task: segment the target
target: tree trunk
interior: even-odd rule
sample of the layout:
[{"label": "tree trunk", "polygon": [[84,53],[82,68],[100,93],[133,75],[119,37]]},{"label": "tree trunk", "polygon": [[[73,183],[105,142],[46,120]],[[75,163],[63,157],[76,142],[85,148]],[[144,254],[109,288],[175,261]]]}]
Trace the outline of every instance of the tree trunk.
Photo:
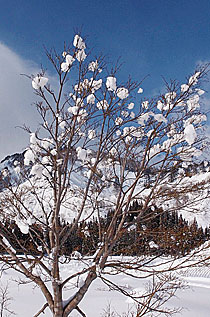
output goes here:
[{"label": "tree trunk", "polygon": [[53,317],[63,317],[63,310],[60,312],[58,311],[53,314]]},{"label": "tree trunk", "polygon": [[56,283],[58,282],[53,282],[54,299],[54,317],[63,317],[63,310],[62,293],[62,288]]}]

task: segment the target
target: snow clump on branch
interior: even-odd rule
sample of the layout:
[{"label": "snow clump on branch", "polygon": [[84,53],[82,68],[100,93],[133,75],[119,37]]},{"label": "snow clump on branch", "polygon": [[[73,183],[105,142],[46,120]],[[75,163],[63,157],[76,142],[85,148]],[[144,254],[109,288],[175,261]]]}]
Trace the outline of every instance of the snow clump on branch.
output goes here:
[{"label": "snow clump on branch", "polygon": [[75,60],[72,56],[68,54],[68,55],[65,56],[66,60],[66,62],[63,62],[61,65],[61,69],[64,73],[65,72],[69,71],[70,67],[73,63]]},{"label": "snow clump on branch", "polygon": [[37,75],[39,76],[35,76],[37,77],[33,78],[32,83],[32,87],[36,90],[40,89],[41,88],[42,90],[47,83],[48,82],[48,78],[41,76]]},{"label": "snow clump on branch", "polygon": [[116,91],[117,86],[116,85],[116,78],[112,76],[108,76],[110,77],[107,77],[106,84],[107,89],[110,91]]},{"label": "snow clump on branch", "polygon": [[73,44],[76,48],[81,49],[81,50],[86,48],[86,46],[83,40],[79,35],[75,35],[73,42]]},{"label": "snow clump on branch", "polygon": [[137,92],[137,93],[142,94],[143,92],[143,88],[140,87]]},{"label": "snow clump on branch", "polygon": [[197,134],[193,125],[191,124],[190,124],[186,126],[184,130],[184,134],[186,142],[190,145],[191,145],[195,142],[197,135]]},{"label": "snow clump on branch", "polygon": [[124,100],[122,99],[126,99],[129,95],[128,89],[123,87],[121,87],[117,89],[117,96],[118,98]]},{"label": "snow clump on branch", "polygon": [[99,66],[97,59],[94,63],[94,61],[90,62],[88,66],[88,70],[93,72],[97,70],[98,70],[99,73],[103,72],[102,71],[101,67],[100,69]]}]

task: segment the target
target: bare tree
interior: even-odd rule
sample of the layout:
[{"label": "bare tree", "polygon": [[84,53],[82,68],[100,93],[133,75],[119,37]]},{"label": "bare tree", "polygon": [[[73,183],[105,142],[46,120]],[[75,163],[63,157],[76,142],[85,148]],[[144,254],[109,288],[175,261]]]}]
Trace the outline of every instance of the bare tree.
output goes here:
[{"label": "bare tree", "polygon": [[[17,165],[15,169],[17,176],[8,182],[8,174],[4,189],[0,195],[0,245],[4,251],[0,256],[0,260],[19,272],[38,286],[45,297],[46,303],[35,316],[39,316],[48,306],[54,317],[68,316],[74,309],[85,316],[79,306],[93,281],[98,278],[110,287],[132,298],[138,305],[138,316],[165,312],[171,315],[172,311],[166,311],[163,304],[172,296],[179,285],[169,273],[191,264],[192,254],[178,262],[173,258],[162,259],[161,265],[153,261],[157,256],[149,257],[143,256],[110,258],[117,242],[133,226],[142,221],[151,220],[154,216],[154,209],[172,211],[181,209],[194,210],[208,197],[208,174],[202,173],[195,177],[187,177],[182,170],[202,153],[206,145],[202,127],[207,117],[200,111],[199,99],[203,92],[199,87],[207,72],[208,65],[199,68],[180,86],[175,80],[166,85],[166,93],[151,100],[140,99],[141,83],[132,82],[130,78],[123,84],[119,84],[116,77],[118,71],[117,67],[107,71],[102,57],[87,63],[86,46],[82,38],[76,34],[72,47],[66,48],[61,56],[54,51],[46,53],[57,74],[57,87],[53,88],[43,69],[37,76],[30,77],[38,100],[34,105],[40,116],[40,125],[36,132],[24,127],[30,134],[30,144],[24,155],[25,168]],[[99,241],[94,254],[79,254],[75,248],[67,256],[64,246],[78,225],[85,221],[90,221],[94,217],[98,220],[99,232]],[[141,295],[133,294],[112,282],[111,276],[121,272],[137,278],[153,277],[152,285]],[[21,233],[29,236],[32,244],[36,249],[32,252],[10,228],[15,222]],[[68,300],[63,300],[63,291],[77,280],[77,287],[70,291]],[[112,209],[112,217],[105,230],[101,224],[104,217]],[[62,267],[66,265],[67,258],[75,273],[63,274]],[[138,201],[140,208],[134,215],[130,214],[130,207],[134,201]],[[146,174],[148,170],[152,171],[149,184],[145,186]],[[75,261],[79,261],[80,265],[74,268]],[[18,256],[17,249],[22,252]]]},{"label": "bare tree", "polygon": [[10,298],[9,289],[9,283],[5,283],[7,284],[5,286],[1,285],[0,286],[0,316],[3,317],[8,317],[14,315],[15,315],[14,310],[13,312],[10,308],[11,301],[14,299],[11,296]]}]

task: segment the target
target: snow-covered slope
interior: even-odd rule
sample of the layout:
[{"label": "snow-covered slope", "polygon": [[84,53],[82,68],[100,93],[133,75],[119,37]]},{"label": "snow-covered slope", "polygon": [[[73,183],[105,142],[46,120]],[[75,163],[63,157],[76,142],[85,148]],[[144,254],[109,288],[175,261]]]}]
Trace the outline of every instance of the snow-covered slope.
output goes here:
[{"label": "snow-covered slope", "polygon": [[[15,186],[18,184],[24,184],[21,186],[27,186],[27,182],[25,176],[30,174],[31,166],[24,166],[24,157],[25,151],[21,153],[16,153],[7,157],[0,162],[0,191],[2,191],[8,186]],[[83,188],[83,186],[87,181],[87,175],[86,175],[80,171],[72,172],[71,181],[71,188],[67,197],[63,204],[61,211],[61,219],[65,214],[65,220],[71,222],[74,218],[82,199],[80,194]],[[198,201],[193,207],[195,212],[192,212],[191,208],[182,208],[181,204],[178,209],[184,218],[191,222],[196,218],[198,225],[204,228],[210,226],[210,199],[206,199],[202,201]],[[178,174],[182,173],[184,176],[183,182],[190,181],[192,178],[197,179],[205,179],[210,173],[210,162],[203,162],[196,165],[196,164],[176,170],[173,175],[174,179]],[[103,202],[110,202],[110,208],[115,202],[116,187],[112,185],[108,185],[100,195],[100,200],[103,207]],[[145,170],[145,175],[141,182],[140,186],[146,186],[154,181],[155,171],[151,170]],[[51,209],[51,189],[44,186],[44,180],[40,180],[43,184],[40,188],[44,188],[44,194],[45,208],[47,205]],[[29,209],[33,210],[38,218],[39,214],[39,209],[28,194],[28,203]],[[90,203],[86,206],[87,212],[84,212],[84,218],[88,217],[91,212],[94,217],[93,206],[91,206],[91,198]],[[130,171],[130,175],[133,173],[132,168],[132,161],[128,167]],[[146,188],[144,191],[145,195],[151,190]],[[27,193],[25,197],[27,201]],[[106,172],[104,169],[104,175]],[[69,208],[70,204],[72,208]],[[161,208],[161,201],[160,206]]]},{"label": "snow-covered slope", "polygon": [[20,171],[24,169],[24,171],[25,171],[29,170],[25,168],[23,164],[24,160],[24,155],[25,151],[21,152],[23,153],[16,153],[12,155],[9,155],[0,162],[0,191],[1,191],[7,186],[11,184],[12,185],[14,185],[20,177]]}]

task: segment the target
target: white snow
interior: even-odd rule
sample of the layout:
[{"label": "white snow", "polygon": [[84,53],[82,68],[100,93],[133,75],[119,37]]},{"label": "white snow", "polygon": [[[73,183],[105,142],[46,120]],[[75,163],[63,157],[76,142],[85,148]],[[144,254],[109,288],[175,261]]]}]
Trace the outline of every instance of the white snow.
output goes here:
[{"label": "white snow", "polygon": [[51,150],[50,153],[54,156],[58,155],[57,154],[57,150],[55,148]]},{"label": "white snow", "polygon": [[100,110],[105,109],[103,110],[107,110],[109,106],[109,105],[107,101],[108,100],[102,100],[98,102],[97,103],[97,108]]},{"label": "white snow", "polygon": [[117,96],[118,98],[124,100],[122,99],[126,99],[129,95],[128,89],[123,87],[121,87],[117,89]]},{"label": "white snow", "polygon": [[154,119],[158,121],[158,122],[162,122],[167,123],[167,119],[161,114],[154,114]]},{"label": "white snow", "polygon": [[24,163],[25,165],[29,165],[31,163],[29,162],[34,162],[34,158],[35,159],[33,151],[30,149],[29,149],[25,152],[24,157]]},{"label": "white snow", "polygon": [[80,147],[79,147],[76,149],[78,158],[83,161],[86,159],[87,155],[87,150],[83,149]]},{"label": "white snow", "polygon": [[186,84],[182,84],[181,87],[181,92],[185,92],[188,91],[189,87],[190,86]]},{"label": "white snow", "polygon": [[[200,267],[202,268],[187,269],[183,270],[179,276],[184,283],[190,287],[183,289],[181,289],[176,292],[176,297],[174,297],[165,305],[169,308],[180,307],[182,308],[181,314],[176,315],[182,317],[209,317],[209,299],[210,277],[210,271],[208,267]],[[79,307],[85,312],[86,316],[97,317],[103,316],[104,311],[110,306],[112,311],[122,315],[123,313],[125,314],[129,310],[135,312],[135,306],[128,298],[112,289],[110,289],[97,278],[90,287],[88,292]],[[18,285],[16,281],[20,276],[15,272],[11,270],[4,272],[1,278],[1,287],[9,283],[9,294],[13,299],[11,300],[10,309],[15,311],[18,317],[23,317],[34,316],[41,308],[45,303],[44,297],[38,288],[33,288],[31,284],[24,284]],[[134,294],[140,294],[144,292],[146,284],[149,281],[145,279],[134,279],[122,273],[116,276],[112,276],[111,280],[117,285],[123,287],[123,289]],[[65,303],[71,298],[74,293],[83,282],[83,278],[70,285],[71,290],[67,289],[64,293],[64,298],[63,302]],[[73,273],[78,268],[79,262],[75,260],[70,264],[63,266],[62,275],[65,276],[69,273]],[[49,308],[46,307],[44,317],[52,317]],[[79,317],[80,316],[75,310],[70,316],[75,317]]]},{"label": "white snow", "polygon": [[128,111],[124,111],[124,109],[121,113],[122,116],[126,118],[129,116],[129,112]]},{"label": "white snow", "polygon": [[123,119],[121,117],[117,117],[115,120],[115,124],[117,125],[121,125],[123,123]]},{"label": "white snow", "polygon": [[130,103],[127,108],[130,110],[132,110],[134,107],[134,103]]},{"label": "white snow", "polygon": [[31,145],[32,144],[36,144],[37,143],[37,139],[35,133],[31,133],[30,140]]},{"label": "white snow", "polygon": [[46,138],[42,139],[41,143],[41,147],[46,150],[48,150],[53,144],[52,140],[49,139],[49,138]]},{"label": "white snow", "polygon": [[162,111],[164,107],[164,103],[163,105],[162,101],[158,100],[157,105],[157,109],[160,111]]},{"label": "white snow", "polygon": [[20,230],[23,234],[28,234],[29,230],[29,224],[27,223],[23,220],[17,217],[16,216],[15,221]]},{"label": "white snow", "polygon": [[119,130],[117,130],[116,133],[117,136],[120,136],[121,135],[121,131]]},{"label": "white snow", "polygon": [[95,102],[95,98],[94,94],[91,94],[87,96],[87,103],[90,104],[94,104]]},{"label": "white snow", "polygon": [[198,81],[198,77],[200,76],[200,72],[197,72],[189,78],[188,84],[191,85],[196,85]]},{"label": "white snow", "polygon": [[101,88],[102,84],[102,79],[95,80],[91,79],[90,84],[92,92],[93,93],[97,90]]},{"label": "white snow", "polygon": [[73,106],[68,108],[68,112],[74,114],[72,115],[76,115],[78,113],[79,107],[77,106]]},{"label": "white snow", "polygon": [[149,103],[149,101],[145,101],[143,102],[142,103],[142,108],[147,109],[148,109]]},{"label": "white snow", "polygon": [[75,35],[73,42],[73,44],[76,48],[81,49],[81,50],[86,48],[86,46],[83,40],[79,35]]},{"label": "white snow", "polygon": [[184,135],[185,139],[189,145],[191,145],[195,142],[197,135],[197,134],[193,125],[191,124],[190,124],[186,126],[184,130]]},{"label": "white snow", "polygon": [[110,91],[116,91],[117,86],[116,85],[116,78],[112,76],[108,76],[110,77],[107,77],[106,84],[107,89]]},{"label": "white snow", "polygon": [[90,139],[94,139],[96,137],[96,133],[95,130],[91,129],[92,130],[88,130],[88,138]]},{"label": "white snow", "polygon": [[172,92],[166,93],[165,96],[166,101],[169,102],[172,100],[174,100],[176,96],[176,92],[174,91]]},{"label": "white snow", "polygon": [[143,88],[140,87],[137,92],[137,93],[142,94],[143,92]]},{"label": "white snow", "polygon": [[66,122],[64,121],[63,121],[59,123],[59,127],[63,130],[64,130],[66,126]]},{"label": "white snow", "polygon": [[193,111],[199,108],[200,107],[199,100],[199,95],[197,94],[191,97],[187,100],[188,111]]},{"label": "white snow", "polygon": [[40,178],[42,177],[43,167],[43,166],[39,164],[35,164],[34,166],[33,164],[30,174],[33,175],[34,175]]},{"label": "white snow", "polygon": [[206,92],[204,90],[197,88],[199,89],[195,89],[195,90],[200,97],[202,95]]},{"label": "white snow", "polygon": [[35,76],[37,77],[33,78],[32,83],[32,87],[37,90],[41,88],[45,88],[44,87],[47,83],[48,82],[48,78],[41,76]]},{"label": "white snow", "polygon": [[61,69],[63,72],[67,72],[69,69],[69,65],[65,62],[64,61],[61,65]]},{"label": "white snow", "polygon": [[134,117],[136,116],[134,112],[132,111],[130,114],[131,119],[132,118],[136,118]]},{"label": "white snow", "polygon": [[98,61],[97,60],[95,61],[90,62],[88,66],[88,70],[93,72],[98,69]]},{"label": "white snow", "polygon": [[75,59],[73,58],[74,57],[68,54],[67,56],[66,54],[66,62],[69,66],[72,65]]},{"label": "white snow", "polygon": [[85,53],[84,49],[81,50],[80,50],[76,53],[76,57],[79,62],[80,62],[84,61],[87,56]]}]

